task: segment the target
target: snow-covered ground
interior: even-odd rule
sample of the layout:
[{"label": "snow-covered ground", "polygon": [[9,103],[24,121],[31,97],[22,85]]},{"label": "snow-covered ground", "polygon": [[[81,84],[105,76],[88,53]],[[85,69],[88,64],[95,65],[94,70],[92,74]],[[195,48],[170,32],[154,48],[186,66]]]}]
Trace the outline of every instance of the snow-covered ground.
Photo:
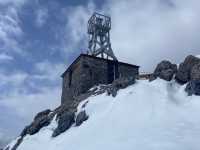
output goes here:
[{"label": "snow-covered ground", "polygon": [[88,100],[89,102],[85,109],[90,118],[79,127],[72,127],[66,132],[55,138],[51,137],[53,130],[56,126],[55,118],[49,126],[44,128],[38,133],[32,136],[25,136],[23,143],[19,146],[18,150],[67,150],[65,149],[72,150],[200,150],[200,97],[194,96],[188,96],[184,91],[185,86],[180,86],[173,81],[169,82],[159,79],[152,82],[144,81],[137,81],[137,83],[125,89],[119,91],[117,96],[114,98],[105,94],[91,97],[82,102],[79,107]]}]

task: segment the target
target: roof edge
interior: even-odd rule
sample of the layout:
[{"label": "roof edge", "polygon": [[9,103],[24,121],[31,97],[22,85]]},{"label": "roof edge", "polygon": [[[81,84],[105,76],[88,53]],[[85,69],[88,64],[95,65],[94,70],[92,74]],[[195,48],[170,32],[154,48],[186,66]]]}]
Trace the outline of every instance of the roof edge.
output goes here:
[{"label": "roof edge", "polygon": [[[114,61],[112,60],[107,59],[103,58],[97,57],[91,55],[85,54],[84,55],[83,53],[79,55],[69,66],[66,70],[61,76],[62,77],[64,77],[66,73],[67,73],[70,68],[71,70],[71,68],[73,65],[74,64],[82,57],[88,57],[97,59],[107,61]],[[135,65],[123,62],[119,61],[118,62],[118,63],[131,66],[134,67],[139,68],[140,66]]]}]

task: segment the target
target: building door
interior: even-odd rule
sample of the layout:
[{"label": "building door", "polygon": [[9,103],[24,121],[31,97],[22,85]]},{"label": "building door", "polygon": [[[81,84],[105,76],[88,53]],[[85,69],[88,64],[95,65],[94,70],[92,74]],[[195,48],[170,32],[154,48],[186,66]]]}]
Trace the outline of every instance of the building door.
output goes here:
[{"label": "building door", "polygon": [[108,84],[112,83],[113,81],[119,77],[118,64],[118,62],[116,61],[108,61],[107,71],[108,73],[107,80],[108,78]]}]

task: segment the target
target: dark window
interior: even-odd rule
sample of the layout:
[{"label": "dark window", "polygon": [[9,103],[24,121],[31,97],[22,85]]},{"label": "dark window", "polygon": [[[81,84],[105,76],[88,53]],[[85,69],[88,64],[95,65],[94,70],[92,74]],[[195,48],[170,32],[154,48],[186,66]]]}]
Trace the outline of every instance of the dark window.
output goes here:
[{"label": "dark window", "polygon": [[71,87],[72,77],[72,70],[70,70],[69,73],[69,87]]}]

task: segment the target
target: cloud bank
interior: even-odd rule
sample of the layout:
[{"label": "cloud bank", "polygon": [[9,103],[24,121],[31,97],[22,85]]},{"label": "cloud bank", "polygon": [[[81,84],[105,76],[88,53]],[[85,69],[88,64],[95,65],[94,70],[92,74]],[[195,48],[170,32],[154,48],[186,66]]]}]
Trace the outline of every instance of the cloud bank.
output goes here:
[{"label": "cloud bank", "polygon": [[189,1],[185,0],[176,0],[172,1],[168,0],[127,0],[118,2],[117,1],[113,1],[108,4],[109,11],[112,18],[112,25],[111,38],[113,45],[113,49],[115,50],[116,54],[121,60],[126,61],[140,65],[144,71],[152,71],[156,64],[163,59],[168,59],[176,63],[178,63],[183,60],[186,55],[191,54],[195,55],[199,53],[200,46],[199,41],[200,36],[197,31],[200,31],[200,22],[198,18],[200,11],[200,6],[198,1],[194,0]]},{"label": "cloud bank", "polygon": [[[198,34],[200,30],[200,22],[198,18],[200,14],[200,2],[193,0],[189,1],[185,0],[130,0],[116,1],[112,0],[110,1],[106,1],[102,8],[97,11],[111,16],[112,20],[111,39],[112,43],[112,47],[119,60],[139,65],[141,66],[141,70],[147,72],[152,71],[157,63],[165,58],[174,62],[174,63],[178,63],[184,59],[189,54],[195,55],[199,53],[200,46],[199,42],[200,34]],[[81,22],[86,22],[91,14],[87,7],[83,9],[82,7],[81,16],[79,7],[73,9],[75,15],[68,26],[72,28],[70,34],[74,35],[70,37],[71,41],[71,45],[75,45],[79,41],[83,40],[87,43],[85,36],[81,35],[86,32],[87,26]]]},{"label": "cloud bank", "polygon": [[[94,11],[102,13],[111,16],[112,20],[111,39],[113,50],[120,61],[123,61],[141,66],[141,70],[147,72],[151,72],[159,61],[164,59],[168,59],[175,63],[178,63],[183,60],[185,56],[190,54],[197,55],[200,53],[200,33],[200,23],[199,19],[200,11],[200,3],[196,0],[121,0],[118,1],[112,0],[104,1],[101,6],[94,1],[78,5],[69,6],[56,2],[43,2],[41,5],[38,0],[34,6],[34,1],[18,0],[10,0],[6,1],[0,0],[0,5],[3,9],[0,10],[0,85],[0,110],[1,114],[0,121],[2,123],[0,127],[0,134],[10,137],[16,136],[23,127],[29,123],[37,112],[47,108],[54,108],[60,103],[61,85],[60,75],[79,53],[87,51],[87,21]],[[26,10],[34,10],[33,13]]]}]

